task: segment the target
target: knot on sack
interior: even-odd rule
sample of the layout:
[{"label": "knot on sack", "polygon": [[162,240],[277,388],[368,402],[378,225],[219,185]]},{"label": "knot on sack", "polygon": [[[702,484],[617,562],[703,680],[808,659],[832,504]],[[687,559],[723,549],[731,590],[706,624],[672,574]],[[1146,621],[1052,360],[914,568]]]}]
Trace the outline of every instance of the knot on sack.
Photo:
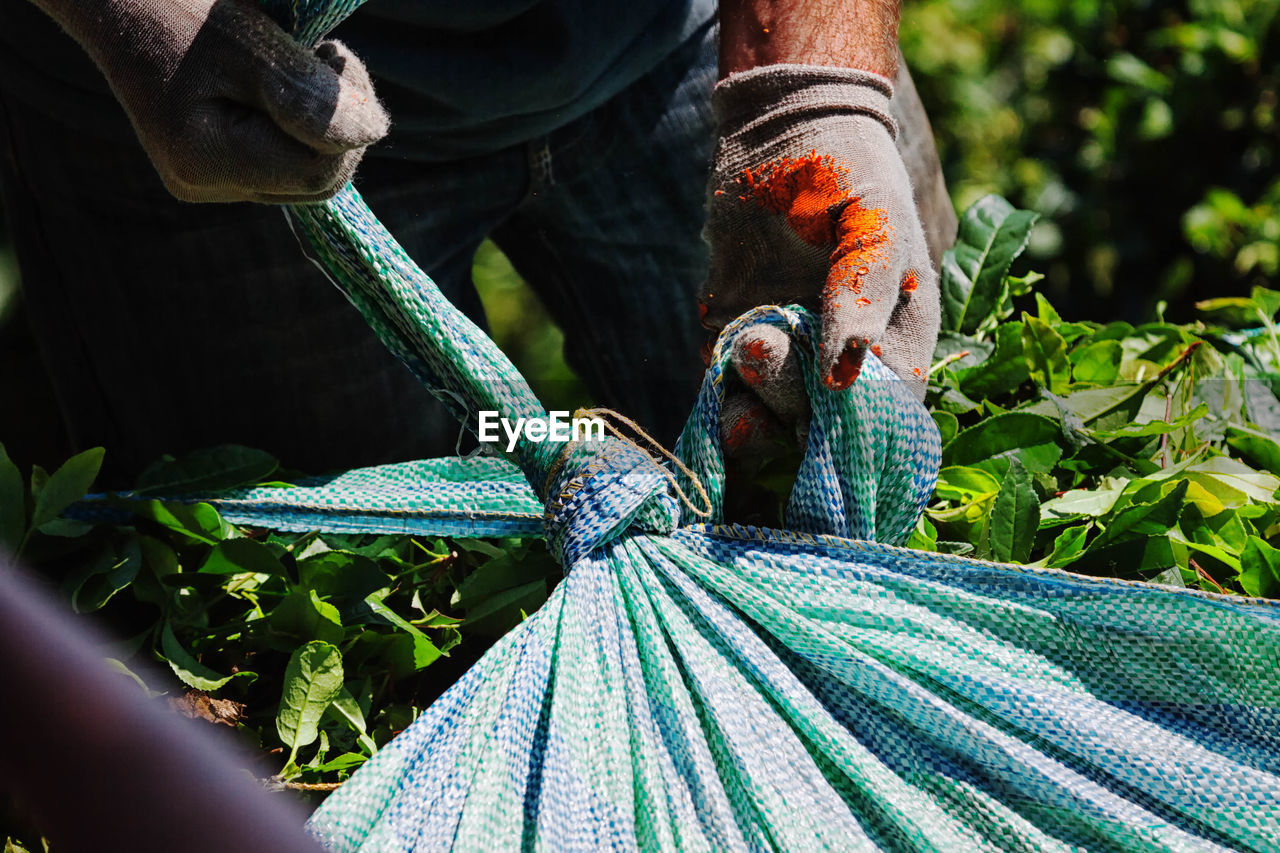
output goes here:
[{"label": "knot on sack", "polygon": [[607,409],[590,409],[576,415],[607,415],[625,424],[691,478],[707,509],[694,506],[677,484],[674,475],[634,439],[621,433],[613,423],[605,422],[610,436],[601,441],[573,442],[566,444],[547,478],[544,523],[548,547],[566,569],[577,560],[634,527],[652,533],[670,533],[679,523],[681,501],[697,515],[710,515],[710,504],[704,489],[688,469],[633,422]]}]

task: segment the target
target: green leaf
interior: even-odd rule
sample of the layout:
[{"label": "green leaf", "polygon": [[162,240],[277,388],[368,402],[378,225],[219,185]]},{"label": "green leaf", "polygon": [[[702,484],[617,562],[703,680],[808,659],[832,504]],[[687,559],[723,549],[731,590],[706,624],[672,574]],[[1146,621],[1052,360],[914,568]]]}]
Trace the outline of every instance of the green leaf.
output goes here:
[{"label": "green leaf", "polygon": [[1220,297],[1196,302],[1195,306],[1197,310],[1210,315],[1219,322],[1236,327],[1246,327],[1257,324],[1260,320],[1259,313],[1260,308],[1254,301],[1247,297]]},{"label": "green leaf", "polygon": [[1254,285],[1251,289],[1251,300],[1258,305],[1267,320],[1276,320],[1280,310],[1280,291]]},{"label": "green leaf", "polygon": [[1061,397],[1053,393],[1046,388],[1041,387],[1040,392],[1042,397],[1052,403],[1057,411],[1057,415],[1060,422],[1062,436],[1067,447],[1074,451],[1078,451],[1094,442],[1088,431],[1084,427],[1083,421],[1071,411],[1069,404]]},{"label": "green leaf", "polygon": [[956,370],[976,365],[990,356],[994,349],[994,345],[990,341],[980,340],[974,337],[949,331],[944,331],[939,334],[933,357],[935,362],[942,362]]},{"label": "green leaf", "polygon": [[1108,385],[1118,380],[1123,354],[1122,344],[1114,340],[1106,340],[1089,344],[1072,352],[1069,359],[1073,366],[1072,373],[1075,382],[1102,385]]},{"label": "green leaf", "polygon": [[457,542],[458,547],[465,552],[478,553],[494,559],[506,556],[508,552],[486,541],[477,539],[462,539]]},{"label": "green leaf", "polygon": [[[1276,493],[1280,488],[1280,478],[1270,474],[1257,471],[1234,459],[1224,456],[1215,456],[1185,467],[1180,476],[1184,479],[1202,486],[1227,508],[1238,508],[1252,501],[1263,502],[1272,502]],[[1152,475],[1150,479],[1161,479],[1161,474]]]},{"label": "green leaf", "polygon": [[940,279],[943,329],[971,334],[984,324],[991,321],[1004,300],[1007,286],[1005,277],[1014,259],[1024,250],[1038,214],[1017,210],[1000,196],[988,195],[972,205],[961,218],[956,245],[943,255]]},{"label": "green leaf", "polygon": [[76,519],[59,517],[45,523],[38,528],[39,532],[47,536],[66,538],[78,538],[93,530],[94,524]]},{"label": "green leaf", "polygon": [[317,640],[334,643],[341,642],[346,634],[336,607],[320,599],[315,591],[295,588],[267,615],[272,632],[302,640]]},{"label": "green leaf", "polygon": [[375,592],[364,599],[365,604],[377,615],[407,634],[412,641],[413,663],[415,669],[425,668],[440,657],[441,653],[438,647],[418,628],[398,615],[384,603],[385,592]]},{"label": "green leaf", "polygon": [[209,545],[214,545],[226,538],[230,530],[212,505],[204,503],[187,504],[176,502],[162,502],[158,500],[150,500],[130,506],[138,516],[151,519],[168,529],[181,534],[189,539]]},{"label": "green leaf", "polygon": [[[1119,385],[1090,388],[1072,391],[1060,397],[1060,402],[1085,424],[1104,429],[1110,426],[1120,426],[1131,422],[1141,409],[1143,401],[1151,389],[1152,383],[1127,383]],[[1021,408],[1020,412],[1048,415],[1058,414],[1058,406],[1052,401],[1046,399]]]},{"label": "green leaf", "polygon": [[1170,540],[1200,554],[1209,556],[1219,561],[1238,574],[1241,568],[1241,563],[1239,557],[1218,546],[1205,544],[1187,539],[1177,530],[1172,530],[1169,534]]},{"label": "green leaf", "polygon": [[1184,506],[1188,488],[1187,481],[1179,481],[1164,497],[1153,503],[1132,505],[1123,509],[1107,520],[1104,532],[1090,545],[1090,550],[1103,548],[1124,538],[1164,536],[1171,529],[1176,526]]},{"label": "green leaf", "polygon": [[278,468],[278,461],[266,452],[232,444],[194,451],[178,459],[166,458],[153,463],[138,477],[137,490],[139,494],[160,494],[174,496],[198,492],[223,490],[257,483],[264,480]]},{"label": "green leaf", "polygon": [[993,506],[990,521],[990,548],[993,556],[997,561],[1023,563],[1028,559],[1039,522],[1039,501],[1032,484],[1031,476],[1016,455],[1010,459],[1010,463]]},{"label": "green leaf", "polygon": [[99,472],[104,454],[103,448],[97,447],[78,454],[69,459],[51,475],[40,489],[33,508],[30,528],[36,528],[58,517],[68,507],[85,496]]},{"label": "green leaf", "polygon": [[970,502],[1000,493],[1002,481],[984,469],[961,466],[950,466],[940,470],[935,494],[939,499]]},{"label": "green leaf", "polygon": [[1241,562],[1242,566],[1239,578],[1242,588],[1249,594],[1255,596],[1275,597],[1280,594],[1280,549],[1274,548],[1258,537],[1251,536],[1241,554]]},{"label": "green leaf", "polygon": [[280,576],[286,575],[284,567],[268,547],[252,539],[242,538],[240,539],[228,539],[218,543],[212,550],[199,571],[207,574],[236,574],[248,572]]},{"label": "green leaf", "polygon": [[332,709],[357,733],[357,739],[361,746],[371,755],[377,752],[377,745],[367,733],[367,726],[364,714],[353,694],[344,686],[332,702]]},{"label": "green leaf", "polygon": [[938,428],[941,439],[941,443],[945,445],[958,433],[959,427],[958,419],[955,415],[948,412],[936,411],[930,413]]},{"label": "green leaf", "polygon": [[1266,470],[1273,474],[1280,475],[1280,443],[1273,437],[1255,429],[1234,425],[1227,426],[1226,443],[1253,465]]},{"label": "green leaf", "polygon": [[316,590],[322,597],[344,600],[362,600],[370,594],[391,585],[391,578],[371,559],[344,551],[329,551],[299,561],[297,565],[301,586]]},{"label": "green leaf", "polygon": [[291,656],[285,671],[283,690],[276,719],[277,732],[283,744],[290,749],[288,764],[292,765],[299,749],[315,741],[318,736],[318,724],[324,713],[343,688],[342,656],[338,648],[326,642],[312,641],[296,649]]},{"label": "green leaf", "polygon": [[943,451],[943,464],[947,466],[967,466],[979,468],[1003,477],[1007,457],[1017,455],[1030,473],[1049,473],[1061,457],[1062,451],[1057,442],[1061,437],[1060,425],[1054,420],[1040,415],[1015,412],[988,417],[973,426],[961,431]]},{"label": "green leaf", "polygon": [[[327,761],[315,767],[315,771],[322,774],[339,773],[356,769],[365,763],[369,757],[358,753],[348,752]],[[372,739],[366,736],[361,738],[362,744],[365,739],[372,744]],[[376,743],[373,750],[376,751]]]},{"label": "green leaf", "polygon": [[906,546],[911,549],[932,552],[937,550],[937,530],[928,517],[922,514],[918,520],[916,527]]},{"label": "green leaf", "polygon": [[157,581],[181,571],[177,553],[167,544],[150,536],[138,535],[136,540],[139,545],[145,570],[135,580],[132,586],[132,594],[138,600],[154,606],[163,610],[167,605],[171,593]]},{"label": "green leaf", "polygon": [[26,488],[19,470],[9,457],[2,443],[0,443],[0,552],[16,552],[21,544],[26,528]]},{"label": "green leaf", "polygon": [[1110,512],[1124,490],[1123,486],[1091,490],[1079,489],[1068,491],[1059,497],[1049,500],[1040,506],[1042,522],[1053,522],[1084,517],[1097,518]]},{"label": "green leaf", "polygon": [[548,580],[560,574],[560,568],[544,549],[519,551],[511,551],[478,567],[459,586],[452,603],[464,609],[467,615],[466,623],[472,632],[488,636],[499,636],[518,623],[520,608],[531,612],[547,598]]},{"label": "green leaf", "polygon": [[44,468],[37,464],[32,466],[30,481],[30,495],[33,501],[38,497],[40,492],[49,480],[49,474]]},{"label": "green leaf", "polygon": [[1250,297],[1223,297],[1200,301],[1194,305],[1197,309],[1213,316],[1215,320],[1233,327],[1243,328],[1260,325],[1273,320],[1280,311],[1280,292],[1256,286],[1252,289]]},{"label": "green leaf", "polygon": [[191,687],[208,692],[217,691],[236,677],[257,678],[256,672],[239,672],[224,677],[195,659],[179,642],[173,633],[169,623],[164,623],[161,634],[161,650],[171,669],[183,683]]},{"label": "green leaf", "polygon": [[1060,534],[1056,538],[1051,552],[1044,562],[1046,566],[1054,568],[1063,568],[1071,564],[1083,552],[1088,533],[1092,528],[1092,524],[1082,524],[1067,528]]},{"label": "green leaf", "polygon": [[[518,618],[521,612],[527,613],[539,606],[547,598],[547,588],[545,580],[536,580],[519,586],[507,588],[493,595],[487,597],[474,606],[468,609],[465,624],[473,631],[489,636],[500,635],[523,619]],[[492,617],[500,617],[496,626],[484,624]]]},{"label": "green leaf", "polygon": [[[1037,307],[1037,317],[1045,324],[1052,327],[1059,325],[1063,322],[1060,315],[1043,294],[1037,292],[1034,294]],[[1021,291],[1024,293],[1030,291],[1030,283],[1028,283],[1025,290]],[[1044,277],[1039,275],[1039,278],[1033,279],[1032,282],[1040,280]]]},{"label": "green leaf", "polygon": [[[1179,338],[1177,344],[1181,351],[1169,364],[1156,370],[1143,381],[1113,386],[1094,388],[1086,388],[1066,394],[1062,400],[1085,424],[1098,429],[1114,428],[1130,422],[1138,415],[1147,396],[1164,378],[1185,364],[1200,348],[1202,342],[1195,342],[1183,349]],[[1042,414],[1052,414],[1060,403],[1044,400],[1020,409],[1020,411]]]},{"label": "green leaf", "polygon": [[1023,316],[1022,343],[1031,378],[1055,394],[1064,391],[1070,379],[1070,365],[1066,353],[1066,341],[1049,324],[1024,312]]},{"label": "green leaf", "polygon": [[136,537],[106,544],[94,560],[83,563],[66,576],[61,586],[64,597],[70,599],[73,610],[79,613],[93,612],[102,608],[119,592],[133,583],[142,565],[142,554],[140,545]]},{"label": "green leaf", "polygon": [[1182,576],[1183,569],[1179,566],[1175,565],[1153,576],[1149,582],[1167,585],[1182,588],[1187,588]]},{"label": "green leaf", "polygon": [[1104,439],[1119,438],[1150,437],[1162,435],[1188,428],[1208,415],[1209,409],[1206,404],[1201,403],[1191,411],[1169,422],[1158,420],[1154,420],[1143,423],[1134,423],[1126,424],[1118,428],[1109,430],[1098,430],[1095,435]]},{"label": "green leaf", "polygon": [[1011,393],[1030,378],[1030,372],[1024,352],[1024,347],[1020,324],[1006,323],[996,328],[994,336],[995,342],[994,352],[976,366],[957,370],[956,374],[962,391],[966,396],[978,399],[1000,397]]}]

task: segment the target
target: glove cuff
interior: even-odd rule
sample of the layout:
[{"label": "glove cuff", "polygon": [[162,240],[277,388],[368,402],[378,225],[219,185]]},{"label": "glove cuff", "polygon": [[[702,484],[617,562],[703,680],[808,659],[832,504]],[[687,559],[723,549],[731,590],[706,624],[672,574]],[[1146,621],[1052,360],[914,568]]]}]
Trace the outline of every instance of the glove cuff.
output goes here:
[{"label": "glove cuff", "polygon": [[732,74],[717,84],[713,93],[713,109],[721,137],[759,128],[766,123],[799,122],[821,117],[841,115],[865,115],[882,122],[893,139],[897,138],[897,124],[889,111],[893,88],[891,80],[876,73],[856,69],[795,64],[774,64]]}]

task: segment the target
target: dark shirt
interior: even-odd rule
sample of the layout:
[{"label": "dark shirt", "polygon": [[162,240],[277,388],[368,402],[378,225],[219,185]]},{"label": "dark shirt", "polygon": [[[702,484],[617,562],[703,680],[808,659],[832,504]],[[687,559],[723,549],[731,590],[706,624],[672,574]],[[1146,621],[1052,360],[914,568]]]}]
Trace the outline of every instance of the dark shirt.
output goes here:
[{"label": "dark shirt", "polygon": [[[332,34],[345,42],[364,60],[393,119],[393,132],[379,154],[436,161],[487,153],[543,135],[597,107],[648,72],[715,14],[714,0],[371,0]],[[78,47],[27,0],[0,0],[0,73],[5,91],[84,132],[116,140],[130,131],[100,75]]]}]

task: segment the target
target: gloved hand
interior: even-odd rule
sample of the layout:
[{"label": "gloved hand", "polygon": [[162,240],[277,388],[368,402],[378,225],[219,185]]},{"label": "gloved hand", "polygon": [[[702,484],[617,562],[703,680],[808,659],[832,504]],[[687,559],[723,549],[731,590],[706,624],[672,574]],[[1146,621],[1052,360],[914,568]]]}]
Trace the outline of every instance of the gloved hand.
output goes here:
[{"label": "gloved hand", "polygon": [[129,116],[143,146],[168,189],[181,200],[197,202],[255,201],[273,203],[320,201],[332,195],[350,179],[366,147],[383,137],[390,126],[362,63],[338,41],[327,41],[311,51],[298,45],[250,0],[35,0],[80,42],[103,72]]},{"label": "gloved hand", "polygon": [[[711,251],[711,268],[701,296],[704,326],[716,331],[743,312],[758,305],[798,303],[822,313],[819,365],[827,387],[842,391],[855,381],[867,350],[873,351],[922,398],[941,319],[937,281],[903,161],[894,143],[896,126],[888,108],[893,84],[879,75],[850,69],[775,64],[732,75],[717,86],[713,103],[721,135],[708,194],[708,216],[704,234]],[[802,424],[806,404],[796,362],[786,335],[765,329],[739,340],[732,356],[738,375],[755,394],[726,399],[722,436],[729,451],[746,451],[773,426]]]}]

